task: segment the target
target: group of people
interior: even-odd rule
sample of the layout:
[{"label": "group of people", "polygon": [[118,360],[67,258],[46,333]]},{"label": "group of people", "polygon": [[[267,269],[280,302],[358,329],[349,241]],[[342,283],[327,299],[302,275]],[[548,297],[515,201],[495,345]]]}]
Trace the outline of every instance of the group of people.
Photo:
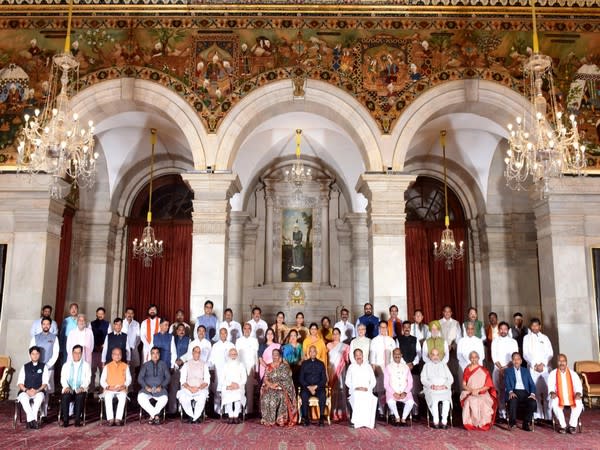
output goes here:
[{"label": "group of people", "polygon": [[[489,313],[487,325],[477,318],[477,309],[469,308],[467,321],[461,324],[453,318],[452,307],[444,306],[442,318],[425,324],[422,310],[415,311],[413,321],[400,321],[397,306],[390,306],[388,320],[379,320],[370,303],[364,304],[364,313],[353,324],[348,309],[341,309],[339,321],[332,326],[328,316],[306,327],[302,311],[297,313],[293,324],[288,324],[282,311],[270,327],[263,319],[260,307],[253,307],[251,319],[242,324],[233,319],[233,310],[225,309],[222,322],[213,313],[213,302],[205,301],[203,313],[192,326],[185,321],[184,310],[177,311],[174,322],[159,317],[157,306],[149,305],[146,318],[139,324],[132,308],[127,308],[123,319],[106,320],[104,308],[97,308],[95,320],[88,323],[76,304],[69,305],[70,315],[62,321],[60,331],[51,317],[52,308],[46,305],[31,327],[30,360],[18,374],[19,400],[27,416],[27,428],[37,428],[37,412],[46,407],[48,395],[53,392],[54,367],[61,361],[60,382],[62,426],[69,426],[71,416],[80,427],[85,396],[97,389],[104,403],[107,425],[122,425],[128,394],[137,391],[137,402],[152,424],[160,424],[162,413],[175,414],[180,406],[191,424],[200,422],[205,414],[227,416],[228,423],[238,423],[242,414],[260,415],[263,425],[292,426],[299,422],[308,427],[313,417],[322,426],[327,414],[335,421],[349,420],[352,427],[374,427],[376,419],[387,411],[394,425],[402,426],[420,411],[420,398],[435,428],[447,428],[454,403],[460,403],[464,428],[488,430],[499,417],[514,428],[519,408],[524,409],[523,430],[530,430],[533,419],[550,420],[554,414],[561,433],[574,432],[583,407],[581,383],[577,374],[568,368],[566,355],[559,355],[557,369],[549,369],[554,355],[550,341],[541,331],[540,321],[534,317],[527,328],[520,313],[514,314],[512,326]],[[319,406],[311,418],[310,397],[316,398]],[[571,410],[568,425],[563,411],[567,405]]]}]

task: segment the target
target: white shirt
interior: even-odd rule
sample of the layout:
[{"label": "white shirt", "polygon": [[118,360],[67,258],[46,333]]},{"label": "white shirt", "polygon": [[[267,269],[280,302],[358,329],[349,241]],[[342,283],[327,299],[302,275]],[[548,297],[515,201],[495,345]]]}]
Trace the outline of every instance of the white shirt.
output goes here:
[{"label": "white shirt", "polygon": [[[160,320],[157,316],[153,319],[147,318],[140,324],[140,338],[145,348],[151,348],[154,334],[159,333],[159,326]],[[147,336],[147,326],[148,320],[150,323],[150,336]]]},{"label": "white shirt", "polygon": [[507,366],[511,362],[513,353],[518,351],[518,344],[516,340],[511,338],[507,336],[506,337],[498,336],[492,341],[491,348],[491,354],[492,360],[494,364],[499,363],[503,367]]},{"label": "white shirt", "polygon": [[479,364],[484,366],[484,361],[485,355],[484,348],[482,340],[474,335],[470,337],[466,336],[458,341],[457,348],[457,356],[459,364],[462,370],[463,370],[470,364],[469,355],[471,352],[476,351],[479,356]]},{"label": "white shirt", "polygon": [[[53,349],[52,356],[48,361],[45,366],[48,367],[48,370],[53,370],[55,364],[58,358],[60,351],[59,339],[57,335],[56,337],[53,344]],[[29,348],[36,345],[35,335],[31,340],[29,346]]]},{"label": "white shirt", "polygon": [[[105,390],[108,386],[107,379],[107,372],[106,365],[105,365],[102,371],[100,380],[100,384]],[[128,387],[131,383],[132,379],[131,378],[130,369],[128,366],[125,372],[126,379],[125,380],[125,386]]]},{"label": "white shirt", "polygon": [[346,386],[348,387],[351,395],[356,388],[361,387],[365,387],[368,389],[367,393],[373,390],[376,384],[375,376],[372,368],[370,364],[363,362],[363,364],[352,363],[348,368],[345,381]]},{"label": "white shirt", "polygon": [[354,350],[358,349],[362,349],[363,357],[364,361],[369,361],[369,357],[371,341],[368,337],[364,336],[365,337],[357,337],[351,341],[350,346],[350,354],[349,356],[351,363],[355,364],[356,362],[354,355]]},{"label": "white shirt", "polygon": [[218,372],[222,370],[225,364],[229,358],[229,350],[235,348],[234,344],[228,341],[224,341],[218,340],[212,347],[211,353],[209,358],[209,362],[210,366],[215,368]]},{"label": "white shirt", "polygon": [[191,341],[188,347],[188,351],[186,355],[183,355],[181,359],[185,362],[185,361],[193,359],[192,354],[193,348],[199,346],[201,350],[201,354],[200,358],[204,363],[208,363],[211,354],[212,346],[209,340],[205,338],[200,341],[197,337],[195,340]]},{"label": "white shirt", "polygon": [[458,342],[461,338],[461,327],[458,321],[452,318],[448,320],[442,317],[439,321],[442,327],[441,332],[442,337],[447,341],[449,346],[451,346],[453,342]]},{"label": "white shirt", "polygon": [[350,342],[350,340],[356,337],[356,331],[354,325],[349,321],[343,322],[345,321],[341,320],[334,324],[334,328],[338,328],[341,333],[341,338],[342,342]]},{"label": "white shirt", "polygon": [[[49,374],[48,370],[46,366],[45,365],[42,374],[42,385],[48,385],[49,381]],[[19,374],[17,380],[17,384],[24,384],[25,382],[25,371],[24,366],[20,369]],[[34,367],[41,363],[34,363]]]},{"label": "white shirt", "polygon": [[140,324],[133,318],[130,324],[127,319],[123,319],[122,333],[123,332],[127,334],[128,347],[131,349],[135,348],[139,345],[140,339]]},{"label": "white shirt", "polygon": [[257,322],[253,319],[246,322],[251,325],[252,330],[250,336],[257,338],[260,343],[265,341],[265,334],[268,327],[267,323],[261,319]]},{"label": "white shirt", "polygon": [[62,366],[60,379],[63,390],[69,387],[74,387],[69,385],[69,380],[71,373],[71,366],[73,366],[73,376],[76,380],[80,365],[81,367],[80,388],[87,390],[91,380],[91,369],[89,364],[81,359],[77,362],[72,361],[66,363]]},{"label": "white shirt", "polygon": [[[30,336],[33,337],[38,334],[42,332],[42,328],[41,323],[42,318],[35,320],[32,324],[30,331]],[[58,328],[57,323],[53,320],[52,319],[51,326],[49,332],[58,335]]]},{"label": "white shirt", "polygon": [[411,326],[411,335],[416,337],[417,339],[420,343],[429,338],[430,334],[429,329],[427,324],[423,324],[423,325],[422,329],[419,328],[416,323],[412,323]]},{"label": "white shirt", "polygon": [[241,362],[245,366],[247,375],[250,375],[252,368],[256,368],[258,365],[258,354],[259,344],[257,339],[253,337],[248,337],[242,336],[236,340],[235,346],[238,352],[238,357]]},{"label": "white shirt", "polygon": [[236,321],[232,320],[231,322],[223,321],[219,324],[217,328],[217,332],[215,336],[214,342],[218,342],[219,338],[220,329],[225,328],[227,329],[227,340],[235,344],[238,339],[243,336],[242,329],[240,323]]},{"label": "white shirt", "polygon": [[515,368],[515,385],[514,389],[517,390],[525,390],[524,385],[522,379],[521,370],[523,370],[522,366],[518,369]]},{"label": "white shirt", "polygon": [[392,360],[392,352],[398,346],[395,340],[389,336],[378,335],[371,340],[369,354],[369,363],[383,367],[388,365]]},{"label": "white shirt", "polygon": [[530,331],[524,338],[523,343],[523,356],[532,370],[535,365],[541,363],[545,364],[545,370],[548,370],[548,364],[553,356],[553,351],[551,343],[547,336],[546,336],[540,332],[536,334]]}]

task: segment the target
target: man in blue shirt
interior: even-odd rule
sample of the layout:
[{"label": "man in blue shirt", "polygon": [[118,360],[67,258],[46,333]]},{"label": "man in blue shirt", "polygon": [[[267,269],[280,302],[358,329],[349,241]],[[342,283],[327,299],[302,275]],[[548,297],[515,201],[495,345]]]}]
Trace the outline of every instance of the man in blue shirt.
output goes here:
[{"label": "man in blue shirt", "polygon": [[373,305],[370,303],[364,303],[364,315],[359,317],[354,328],[358,329],[358,326],[361,324],[365,325],[366,329],[366,337],[372,339],[378,335],[379,333],[378,329],[379,325],[379,319],[373,315]]},{"label": "man in blue shirt", "polygon": [[523,431],[531,431],[530,425],[532,421],[534,412],[537,408],[536,395],[536,387],[530,374],[529,370],[523,368],[521,355],[517,352],[512,353],[512,362],[513,366],[505,369],[505,382],[506,394],[509,404],[509,427],[513,428],[516,424],[518,406],[522,405],[525,407],[526,413],[523,423]]},{"label": "man in blue shirt", "polygon": [[202,315],[197,317],[194,329],[194,336],[198,335],[197,334],[197,330],[198,326],[202,325],[206,328],[207,339],[212,342],[215,338],[217,329],[218,321],[216,315],[213,314],[213,309],[214,305],[211,300],[207,300],[204,304],[204,315]]}]

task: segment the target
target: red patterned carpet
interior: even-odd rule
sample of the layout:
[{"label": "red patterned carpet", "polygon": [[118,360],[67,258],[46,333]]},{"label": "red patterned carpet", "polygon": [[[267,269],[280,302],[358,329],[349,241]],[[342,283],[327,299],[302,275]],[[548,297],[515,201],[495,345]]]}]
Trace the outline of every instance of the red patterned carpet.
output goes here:
[{"label": "red patterned carpet", "polygon": [[583,418],[584,429],[582,434],[572,435],[559,435],[546,426],[538,426],[534,433],[526,433],[519,429],[512,432],[497,426],[489,432],[469,432],[458,426],[448,430],[438,430],[428,429],[425,423],[415,422],[413,428],[395,428],[379,422],[375,430],[351,429],[346,425],[334,424],[324,427],[265,428],[255,419],[251,419],[240,425],[229,425],[214,419],[208,419],[205,423],[196,425],[182,424],[179,420],[169,419],[164,425],[154,426],[138,423],[136,412],[129,412],[129,423],[123,427],[99,427],[97,410],[88,413],[88,424],[82,428],[61,428],[57,427],[55,411],[49,412],[51,423],[45,423],[40,431],[26,430],[24,424],[18,425],[15,431],[12,427],[12,417],[15,404],[11,401],[0,403],[0,418],[1,448],[6,449],[148,449],[274,449],[281,450],[304,449],[309,450],[330,449],[368,449],[372,450],[409,448],[413,450],[428,449],[600,449],[600,410],[585,411]]}]

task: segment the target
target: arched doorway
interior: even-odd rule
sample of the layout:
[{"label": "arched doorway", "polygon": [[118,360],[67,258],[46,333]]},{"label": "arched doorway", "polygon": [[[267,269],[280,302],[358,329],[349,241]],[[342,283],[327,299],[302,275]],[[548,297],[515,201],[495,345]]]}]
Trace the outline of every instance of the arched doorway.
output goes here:
[{"label": "arched doorway", "polygon": [[153,181],[152,211],[153,215],[152,225],[158,238],[164,241],[164,256],[154,260],[151,267],[144,267],[143,261],[133,258],[131,243],[135,238],[139,238],[146,223],[146,215],[148,204],[148,185],[139,192],[132,206],[128,223],[128,247],[127,258],[126,299],[125,304],[136,309],[138,317],[143,317],[149,304],[156,304],[159,309],[159,316],[172,319],[177,309],[182,309],[189,318],[190,302],[192,248],[192,205],[193,193],[177,173],[160,177]]},{"label": "arched doorway", "polygon": [[[447,270],[443,261],[436,261],[433,255],[433,242],[439,242],[444,225],[444,185],[440,180],[420,175],[405,193],[406,207],[406,246],[408,314],[411,318],[417,308],[423,310],[426,321],[439,318],[444,305],[452,306],[456,320],[462,321],[467,297],[467,251],[463,260],[455,262],[452,270]],[[464,241],[465,250],[467,247],[467,226],[462,205],[455,193],[448,189],[448,204],[451,227],[457,242]]]}]

